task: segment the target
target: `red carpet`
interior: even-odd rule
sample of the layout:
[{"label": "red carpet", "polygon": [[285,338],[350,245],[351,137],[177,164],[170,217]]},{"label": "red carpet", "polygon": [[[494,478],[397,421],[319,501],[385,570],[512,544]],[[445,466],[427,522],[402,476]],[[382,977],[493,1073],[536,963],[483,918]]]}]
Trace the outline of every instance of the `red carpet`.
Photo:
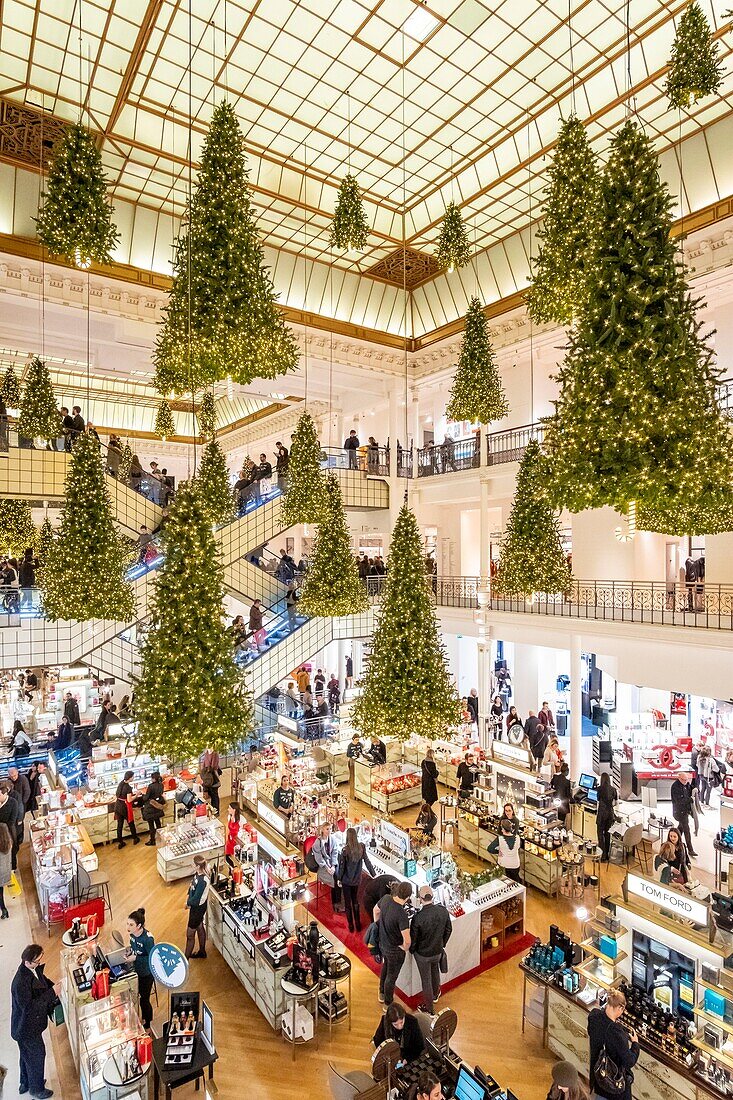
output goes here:
[{"label": "red carpet", "polygon": [[[350,933],[344,913],[333,913],[329,888],[321,887],[320,897],[304,904],[310,914],[324,925],[331,934],[378,976],[381,968],[374,958],[364,942],[364,935],[367,925],[366,915],[362,906],[362,931]],[[494,953],[478,966],[465,974],[442,985],[442,992],[446,993],[501,963],[528,950],[537,938],[528,932],[509,945]],[[422,1001],[422,995],[408,997],[397,984],[397,990],[401,1000],[414,1010]],[[315,893],[315,882],[311,882],[310,888]]]}]

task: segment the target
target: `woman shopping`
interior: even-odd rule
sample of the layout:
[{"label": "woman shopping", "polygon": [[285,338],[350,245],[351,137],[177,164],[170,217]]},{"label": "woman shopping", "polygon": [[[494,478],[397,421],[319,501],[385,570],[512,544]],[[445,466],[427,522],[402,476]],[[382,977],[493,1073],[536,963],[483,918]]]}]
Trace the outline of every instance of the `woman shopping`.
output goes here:
[{"label": "woman shopping", "polygon": [[337,874],[337,881],[341,883],[349,932],[360,931],[362,927],[358,902],[358,891],[364,867],[371,877],[375,878],[375,872],[363,843],[359,842],[356,830],[352,828],[347,828],[345,844],[339,855]]},{"label": "woman shopping", "polygon": [[610,830],[615,821],[614,804],[618,798],[616,790],[611,783],[608,772],[604,772],[601,776],[598,792],[597,815],[597,828],[598,844],[601,849],[601,861],[608,863],[610,856]]},{"label": "woman shopping", "polygon": [[[186,902],[188,914],[187,932],[185,953],[187,958],[207,958],[206,950],[207,936],[205,921],[208,906],[209,880],[208,866],[204,856],[198,855],[194,857],[194,875],[189,886]],[[192,950],[198,937],[198,951]]]},{"label": "woman shopping", "polygon": [[438,801],[437,781],[438,777],[438,768],[435,761],[434,750],[429,748],[426,753],[425,757],[421,763],[421,792],[423,802],[431,806]]},{"label": "woman shopping", "polygon": [[511,821],[503,818],[500,825],[500,834],[488,847],[489,853],[497,855],[499,864],[507,877],[516,882],[520,882],[520,858],[521,842]]},{"label": "woman shopping", "polygon": [[144,1029],[150,1028],[153,1017],[153,1012],[150,997],[154,981],[150,968],[149,957],[151,951],[155,944],[153,936],[145,927],[145,909],[141,907],[130,913],[127,922],[127,928],[130,938],[130,947],[125,956],[126,961],[132,962],[138,981],[138,987],[140,1011]]},{"label": "woman shopping", "polygon": [[135,845],[140,842],[134,819],[133,800],[133,789],[129,781],[135,776],[133,770],[127,770],[116,790],[116,800],[114,804],[114,814],[117,825],[117,837],[118,849],[124,848],[123,831],[124,825],[127,824]]},{"label": "woman shopping", "polygon": [[156,840],[156,833],[162,822],[166,806],[161,775],[157,770],[151,774],[151,780],[144,794],[141,812],[143,820],[147,822],[149,827],[149,838],[145,846],[155,846]]}]

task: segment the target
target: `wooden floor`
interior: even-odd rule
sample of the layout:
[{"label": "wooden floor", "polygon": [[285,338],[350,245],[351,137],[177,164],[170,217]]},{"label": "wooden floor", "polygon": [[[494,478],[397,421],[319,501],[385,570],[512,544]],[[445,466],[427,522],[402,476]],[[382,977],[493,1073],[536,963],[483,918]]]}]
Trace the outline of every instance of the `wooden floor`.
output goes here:
[{"label": "wooden floor", "polygon": [[[219,1096],[232,1100],[243,1095],[268,1100],[289,1100],[294,1096],[329,1097],[327,1061],[344,1069],[368,1069],[372,1036],[381,1016],[377,978],[354,957],[351,1032],[344,1021],[336,1025],[330,1042],[326,1026],[319,1031],[319,1050],[310,1045],[297,1050],[295,1066],[291,1061],[291,1049],[273,1032],[214,947],[206,960],[191,960],[191,988],[198,988],[215,1012],[215,1038],[220,1057],[214,1077]],[[522,981],[516,958],[500,965],[446,995],[443,1002],[456,1010],[460,1022],[452,1045],[470,1065],[479,1064],[523,1100],[540,1100],[547,1095],[553,1056],[542,1048],[539,1033],[531,1028],[521,1034]],[[100,868],[110,873],[114,915],[111,925],[124,932],[127,913],[141,905],[146,908],[148,926],[156,939],[185,944],[187,881],[166,885],[156,871],[155,851],[141,843],[134,848],[129,842],[122,852],[115,847],[99,848]],[[550,899],[532,889],[528,892],[527,930],[545,939],[552,922],[578,935],[579,930],[573,904],[563,899]],[[38,920],[35,890],[27,862],[23,870],[24,894],[35,939],[47,945],[47,973],[56,978],[60,933],[55,930],[50,941]],[[81,1095],[64,1028],[52,1031],[63,1100],[74,1100]],[[603,893],[612,892],[620,885],[621,870],[612,866],[602,881]],[[460,863],[468,869],[476,869],[480,862],[461,852]],[[177,1100],[195,1096],[192,1084],[176,1091]],[[156,1022],[168,1015],[162,996]],[[412,823],[414,809],[405,816]]]}]

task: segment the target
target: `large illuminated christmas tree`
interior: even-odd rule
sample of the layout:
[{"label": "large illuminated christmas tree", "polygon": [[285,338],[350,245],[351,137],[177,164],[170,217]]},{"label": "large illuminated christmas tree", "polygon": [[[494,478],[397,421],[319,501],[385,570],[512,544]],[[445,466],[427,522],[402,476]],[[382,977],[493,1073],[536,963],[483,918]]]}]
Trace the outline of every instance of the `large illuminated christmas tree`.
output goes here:
[{"label": "large illuminated christmas tree", "polygon": [[507,415],[509,407],[499,374],[489,332],[488,321],[478,297],[473,297],[470,301],[465,323],[465,331],[461,347],[458,364],[446,412],[447,417],[456,422],[466,420],[486,425]]},{"label": "large illuminated christmas tree", "polygon": [[29,365],[22,397],[17,428],[19,436],[29,439],[39,438],[48,441],[60,437],[62,432],[62,418],[57,405],[50,374],[46,365],[40,358],[34,357]]},{"label": "large illuminated christmas tree", "polygon": [[365,735],[387,736],[392,735],[404,740],[415,734],[433,739],[445,736],[450,728],[460,722],[460,708],[455,686],[448,670],[446,652],[442,642],[425,570],[425,561],[420,531],[414,514],[405,503],[399,514],[393,533],[384,593],[378,617],[362,693],[356,701],[351,715],[354,725]]},{"label": "large illuminated christmas tree", "polygon": [[58,535],[51,543],[46,561],[39,573],[39,585],[42,591],[44,612],[50,620],[76,620],[103,619],[130,623],[135,613],[134,595],[125,574],[130,561],[130,547],[119,534],[114,521],[103,462],[97,439],[83,431],[74,444],[66,477],[65,498]]},{"label": "large illuminated christmas tree", "polygon": [[608,504],[624,512],[632,500],[644,508],[673,513],[686,533],[694,532],[701,499],[718,516],[730,510],[733,458],[729,429],[718,404],[715,387],[720,375],[713,363],[713,354],[701,332],[693,301],[671,237],[671,200],[666,185],[661,182],[654,146],[635,121],[628,121],[614,138],[601,186],[599,234],[586,303],[570,336],[569,348],[559,374],[560,391],[554,416],[548,419],[545,445],[552,462],[551,489],[554,503],[575,512]]},{"label": "large illuminated christmas tree", "polygon": [[282,507],[284,521],[289,525],[301,523],[316,523],[320,521],[324,502],[324,480],[321,468],[322,450],[313,420],[309,413],[303,412],[300,417],[291,444],[287,476],[287,488]]},{"label": "large illuminated christmas tree", "polygon": [[30,502],[8,498],[0,500],[0,555],[8,555],[17,559],[21,557],[26,549],[36,547],[37,543],[38,533],[32,518]]},{"label": "large illuminated christmas tree", "polygon": [[356,614],[366,610],[369,603],[367,593],[359,577],[356,559],[351,548],[349,531],[338,480],[332,473],[325,478],[323,507],[310,564],[305,580],[299,606],[305,615],[330,617]]},{"label": "large illuminated christmas tree", "polygon": [[277,305],[273,283],[265,262],[249,188],[243,135],[232,105],[225,101],[216,106],[204,144],[187,224],[177,242],[174,264],[174,281],[167,310],[154,353],[156,386],[162,394],[196,390],[228,376],[243,384],[257,377],[273,378],[294,369],[299,355],[294,337]]},{"label": "large illuminated christmas tree", "polygon": [[210,516],[193,483],[184,483],[179,489],[162,534],[164,562],[157,579],[151,611],[151,626],[142,645],[142,670],[136,685],[135,707],[139,724],[138,749],[175,762],[197,757],[206,747],[225,752],[251,732],[253,717],[253,700],[245,685],[242,673],[234,661],[231,639],[224,625],[223,574]]}]

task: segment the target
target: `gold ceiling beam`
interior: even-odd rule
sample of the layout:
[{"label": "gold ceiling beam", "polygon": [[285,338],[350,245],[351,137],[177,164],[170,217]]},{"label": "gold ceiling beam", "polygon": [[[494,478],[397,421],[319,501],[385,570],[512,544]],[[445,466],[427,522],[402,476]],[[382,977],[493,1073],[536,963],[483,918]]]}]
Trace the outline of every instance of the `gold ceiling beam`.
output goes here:
[{"label": "gold ceiling beam", "polygon": [[105,131],[105,136],[109,135],[114,128],[127,101],[133,83],[145,54],[151,36],[162,8],[164,0],[148,0],[147,8],[140,27],[112,108]]}]

